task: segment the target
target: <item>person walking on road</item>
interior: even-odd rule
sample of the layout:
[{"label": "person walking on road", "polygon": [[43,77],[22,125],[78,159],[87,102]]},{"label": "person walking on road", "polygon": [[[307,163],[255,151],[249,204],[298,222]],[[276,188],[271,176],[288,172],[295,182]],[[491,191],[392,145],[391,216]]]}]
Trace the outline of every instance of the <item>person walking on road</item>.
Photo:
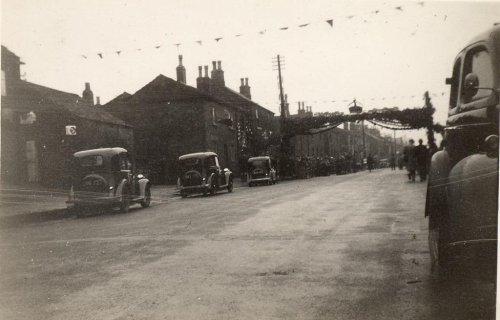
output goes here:
[{"label": "person walking on road", "polygon": [[421,182],[425,181],[427,176],[427,172],[428,152],[427,147],[423,145],[423,140],[419,138],[419,145],[415,147],[416,168],[419,175],[420,179]]},{"label": "person walking on road", "polygon": [[369,154],[367,158],[367,164],[369,172],[371,172],[373,168],[374,160],[371,154]]},{"label": "person walking on road", "polygon": [[414,141],[415,140],[411,139],[409,141],[409,145],[405,146],[403,152],[403,157],[407,171],[408,171],[408,178],[411,182],[415,182],[416,170],[416,161],[415,150]]},{"label": "person walking on road", "polygon": [[390,161],[390,166],[392,171],[394,171],[396,168],[396,158],[394,154],[391,154]]}]

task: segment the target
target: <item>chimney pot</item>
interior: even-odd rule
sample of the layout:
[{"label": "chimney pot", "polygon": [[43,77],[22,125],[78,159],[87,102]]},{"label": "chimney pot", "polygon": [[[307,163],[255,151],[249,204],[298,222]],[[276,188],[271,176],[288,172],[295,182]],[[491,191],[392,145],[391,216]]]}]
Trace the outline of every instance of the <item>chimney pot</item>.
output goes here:
[{"label": "chimney pot", "polygon": [[239,79],[241,80],[241,86],[244,86],[244,78]]},{"label": "chimney pot", "polygon": [[96,98],[96,105],[100,105],[100,98],[98,95]]},{"label": "chimney pot", "polygon": [[90,83],[89,82],[85,82],[85,88],[86,90],[90,90]]},{"label": "chimney pot", "polygon": [[180,66],[182,66],[182,62],[183,56],[182,55],[178,55],[179,63]]},{"label": "chimney pot", "polygon": [[208,75],[208,67],[209,69],[208,65],[205,65],[204,67],[204,71],[205,75],[204,73],[205,78],[206,78],[210,77]]},{"label": "chimney pot", "polygon": [[248,78],[245,78],[245,85],[248,86]]},{"label": "chimney pot", "polygon": [[218,70],[222,70],[221,67],[221,61],[219,61],[217,62],[218,66]]},{"label": "chimney pot", "polygon": [[216,61],[212,61],[213,69],[214,70],[216,70]]},{"label": "chimney pot", "polygon": [[202,66],[198,66],[199,76],[200,79],[202,76]]}]

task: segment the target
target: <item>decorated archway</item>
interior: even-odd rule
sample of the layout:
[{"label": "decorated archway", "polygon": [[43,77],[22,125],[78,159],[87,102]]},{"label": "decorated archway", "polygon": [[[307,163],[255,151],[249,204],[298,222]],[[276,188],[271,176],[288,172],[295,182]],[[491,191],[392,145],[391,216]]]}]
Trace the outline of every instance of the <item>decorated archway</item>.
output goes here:
[{"label": "decorated archway", "polygon": [[427,129],[428,146],[435,146],[434,132],[441,133],[444,128],[440,125],[433,122],[433,115],[435,110],[430,100],[428,92],[424,93],[425,105],[420,108],[408,108],[401,110],[398,108],[385,109],[354,114],[346,114],[338,113],[308,117],[300,118],[289,118],[283,119],[281,129],[282,134],[285,140],[290,137],[303,134],[310,134],[310,129],[317,129],[327,127],[336,127],[345,122],[357,122],[366,121],[383,128],[393,130],[404,130]]}]

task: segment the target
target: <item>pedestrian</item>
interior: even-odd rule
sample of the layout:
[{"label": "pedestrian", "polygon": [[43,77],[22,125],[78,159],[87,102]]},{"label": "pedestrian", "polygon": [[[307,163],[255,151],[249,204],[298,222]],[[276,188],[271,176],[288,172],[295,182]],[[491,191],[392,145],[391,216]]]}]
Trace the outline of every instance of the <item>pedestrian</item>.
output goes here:
[{"label": "pedestrian", "polygon": [[392,171],[394,171],[396,168],[396,158],[394,154],[395,153],[392,153],[390,159],[390,166]]},{"label": "pedestrian", "polygon": [[403,154],[403,159],[405,163],[406,168],[408,172],[408,178],[411,182],[415,182],[416,168],[416,162],[415,151],[414,140],[410,139],[408,145],[404,147]]},{"label": "pedestrian", "polygon": [[371,154],[372,153],[370,153],[367,158],[367,165],[370,173],[373,168],[373,166],[374,160]]},{"label": "pedestrian", "polygon": [[419,145],[415,147],[416,168],[419,175],[420,179],[421,182],[425,181],[427,176],[427,172],[428,152],[427,147],[423,145],[423,140],[419,138]]}]

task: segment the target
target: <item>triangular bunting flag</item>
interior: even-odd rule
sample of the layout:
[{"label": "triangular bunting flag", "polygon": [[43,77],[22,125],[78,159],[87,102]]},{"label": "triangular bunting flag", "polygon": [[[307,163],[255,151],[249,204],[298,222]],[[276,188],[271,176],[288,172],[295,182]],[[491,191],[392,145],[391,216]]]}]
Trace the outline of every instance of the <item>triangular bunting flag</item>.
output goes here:
[{"label": "triangular bunting flag", "polygon": [[380,10],[376,10],[371,13],[377,14],[381,11]]},{"label": "triangular bunting flag", "polygon": [[202,45],[202,40],[199,40],[195,42],[198,43],[200,45]]},{"label": "triangular bunting flag", "polygon": [[403,10],[402,6],[397,6],[399,7],[395,7],[396,10],[403,11]]},{"label": "triangular bunting flag", "polygon": [[243,35],[241,34],[238,34],[234,36],[239,37]]},{"label": "triangular bunting flag", "polygon": [[310,24],[309,23],[303,24],[299,25],[299,27],[302,27],[300,28],[308,26]]},{"label": "triangular bunting flag", "polygon": [[214,41],[218,42],[223,38],[221,37],[219,37],[214,39],[216,40]]},{"label": "triangular bunting flag", "polygon": [[119,55],[120,55],[121,51],[116,51],[116,54]]},{"label": "triangular bunting flag", "polygon": [[289,28],[287,27],[284,27],[280,28],[280,30],[287,30]]},{"label": "triangular bunting flag", "polygon": [[332,28],[333,26],[333,19],[330,19],[325,21],[328,23]]},{"label": "triangular bunting flag", "polygon": [[349,19],[351,19],[355,16],[353,15],[349,16],[346,17]]},{"label": "triangular bunting flag", "polygon": [[103,58],[103,54],[101,53],[96,54],[102,59]]},{"label": "triangular bunting flag", "polygon": [[263,35],[266,31],[267,30],[261,30],[263,31],[259,31],[259,34]]},{"label": "triangular bunting flag", "polygon": [[158,49],[162,46],[160,45],[155,46],[156,49]]},{"label": "triangular bunting flag", "polygon": [[85,55],[80,55],[85,59],[87,59],[87,56]]},{"label": "triangular bunting flag", "polygon": [[417,3],[419,4],[419,5],[423,7],[424,6],[424,2],[422,1]]}]

